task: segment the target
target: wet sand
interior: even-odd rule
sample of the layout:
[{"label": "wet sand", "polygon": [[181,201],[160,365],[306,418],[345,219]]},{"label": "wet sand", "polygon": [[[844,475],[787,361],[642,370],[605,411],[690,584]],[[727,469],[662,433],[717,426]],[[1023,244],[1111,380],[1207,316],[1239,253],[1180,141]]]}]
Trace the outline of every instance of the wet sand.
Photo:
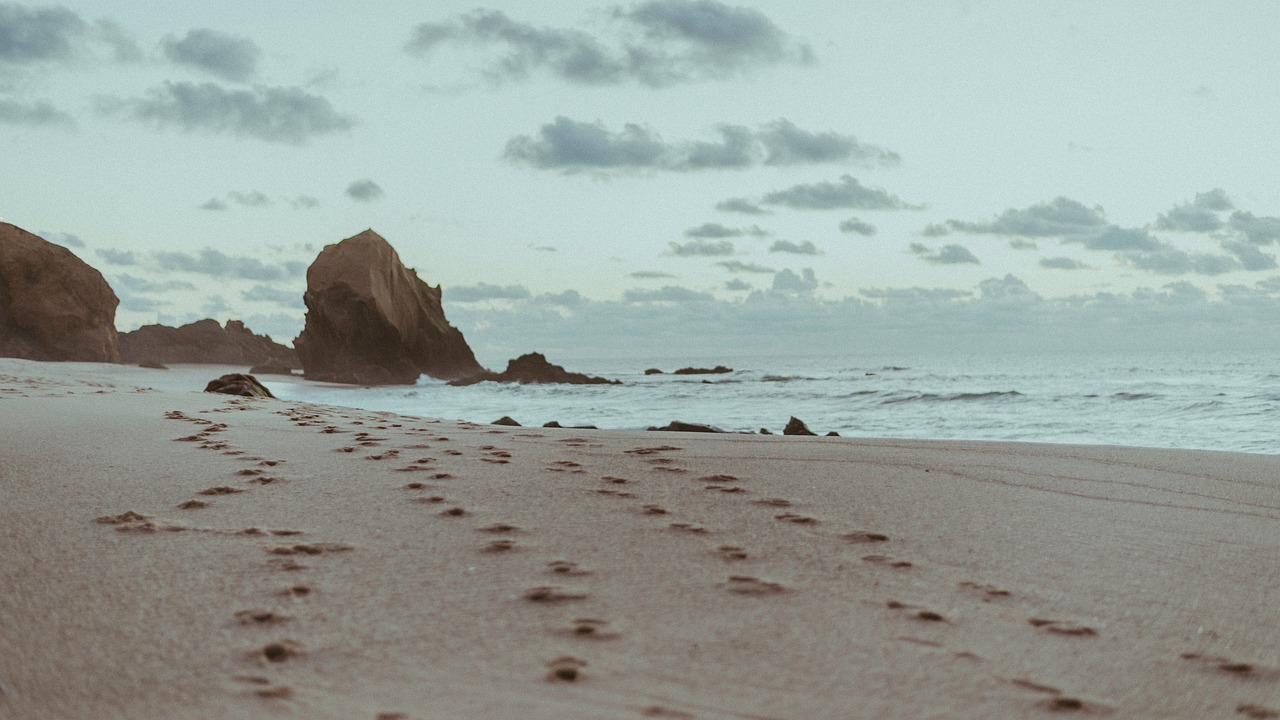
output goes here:
[{"label": "wet sand", "polygon": [[0,718],[706,718],[1280,718],[1280,457],[1129,448],[507,428],[194,392],[225,369],[183,365],[170,370],[0,360]]}]

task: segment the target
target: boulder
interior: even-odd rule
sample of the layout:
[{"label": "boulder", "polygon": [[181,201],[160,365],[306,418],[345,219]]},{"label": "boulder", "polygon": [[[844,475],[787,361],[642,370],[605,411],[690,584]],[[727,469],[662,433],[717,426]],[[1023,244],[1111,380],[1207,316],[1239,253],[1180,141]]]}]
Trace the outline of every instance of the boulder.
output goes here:
[{"label": "boulder", "polygon": [[789,436],[816,436],[816,434],[810,430],[804,422],[792,416],[783,430],[783,434]]},{"label": "boulder", "polygon": [[521,427],[520,423],[509,416],[504,416],[492,422],[492,425],[516,427]]},{"label": "boulder", "polygon": [[496,382],[530,384],[551,383],[574,384],[620,384],[619,381],[566,371],[563,367],[551,363],[540,353],[529,353],[509,361],[506,371],[499,373],[485,371],[470,377],[451,381],[451,385],[465,386],[488,381]]},{"label": "boulder", "polygon": [[644,375],[655,375],[664,374],[664,371],[658,368],[649,368],[644,371]]},{"label": "boulder", "polygon": [[389,243],[371,229],[324,248],[308,270],[304,301],[308,309],[304,329],[293,342],[307,379],[366,385],[413,384],[421,374],[448,381],[484,373],[459,330],[449,324],[442,309],[440,286],[431,287],[405,266]]},{"label": "boulder", "polygon": [[209,382],[205,389],[205,392],[226,394],[249,397],[275,398],[273,394],[254,377],[247,374],[234,373],[225,375]]},{"label": "boulder", "polygon": [[687,367],[678,369],[672,372],[676,375],[691,375],[714,374],[722,374],[734,372],[732,369],[722,365],[718,365],[713,368]]},{"label": "boulder", "polygon": [[293,349],[275,342],[268,336],[255,334],[239,320],[228,320],[224,326],[212,319],[205,319],[175,328],[162,325],[148,325],[119,335],[120,356],[123,362],[132,363],[152,362],[161,363],[196,363],[253,366],[271,366],[285,369],[286,374],[300,365]]},{"label": "boulder", "polygon": [[673,421],[666,426],[660,427],[651,427],[647,429],[651,431],[690,432],[709,433],[726,433],[723,429],[707,424],[691,423],[680,421]]},{"label": "boulder", "polygon": [[45,361],[119,362],[118,339],[114,322],[118,299],[101,274],[70,251],[8,223],[0,222],[0,356]]}]

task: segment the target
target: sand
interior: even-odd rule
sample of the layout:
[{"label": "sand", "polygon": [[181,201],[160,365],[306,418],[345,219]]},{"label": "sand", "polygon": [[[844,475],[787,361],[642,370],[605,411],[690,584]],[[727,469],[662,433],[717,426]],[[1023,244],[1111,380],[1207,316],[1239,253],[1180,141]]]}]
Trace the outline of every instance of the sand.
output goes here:
[{"label": "sand", "polygon": [[0,718],[548,718],[1035,718],[1061,716],[1135,718],[1280,718],[1280,457],[1129,448],[505,428],[196,392],[224,368],[185,365],[165,372],[118,366],[0,362]]}]

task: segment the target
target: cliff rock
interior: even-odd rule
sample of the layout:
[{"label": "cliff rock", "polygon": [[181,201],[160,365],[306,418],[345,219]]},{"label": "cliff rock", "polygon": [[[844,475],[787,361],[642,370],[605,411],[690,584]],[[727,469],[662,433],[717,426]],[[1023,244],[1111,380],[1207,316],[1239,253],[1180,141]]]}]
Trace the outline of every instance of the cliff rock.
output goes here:
[{"label": "cliff rock", "polygon": [[551,363],[540,353],[529,353],[509,361],[507,368],[503,373],[494,373],[490,371],[484,371],[476,375],[451,381],[450,385],[470,385],[486,381],[527,384],[548,383],[579,384],[620,384],[619,381],[566,371],[563,367]]},{"label": "cliff rock", "polygon": [[269,336],[253,334],[241,321],[227,320],[225,328],[215,320],[205,319],[176,328],[160,325],[149,325],[119,335],[120,361],[128,363],[198,363],[255,366],[268,364],[293,368],[300,367],[294,350],[274,342]]},{"label": "cliff rock", "polygon": [[0,222],[0,356],[46,361],[119,362],[119,355],[114,321],[118,300],[101,274],[68,250],[8,223]]},{"label": "cliff rock", "polygon": [[459,330],[448,324],[442,308],[440,286],[431,287],[405,266],[388,242],[370,229],[324,248],[308,270],[305,303],[308,309],[304,330],[293,343],[307,379],[370,385],[413,384],[422,373],[445,381],[484,373]]}]

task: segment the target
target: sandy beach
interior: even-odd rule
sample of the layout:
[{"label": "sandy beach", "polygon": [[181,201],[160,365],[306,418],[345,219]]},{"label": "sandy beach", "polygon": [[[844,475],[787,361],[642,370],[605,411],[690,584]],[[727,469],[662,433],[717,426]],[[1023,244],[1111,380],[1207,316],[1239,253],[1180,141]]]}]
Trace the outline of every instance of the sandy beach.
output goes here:
[{"label": "sandy beach", "polygon": [[1104,447],[507,428],[198,392],[208,380],[235,368],[179,365],[168,371],[83,363],[52,364],[0,358],[0,718],[642,719],[1033,718],[1060,716],[1135,718],[1280,718],[1280,456]]}]

